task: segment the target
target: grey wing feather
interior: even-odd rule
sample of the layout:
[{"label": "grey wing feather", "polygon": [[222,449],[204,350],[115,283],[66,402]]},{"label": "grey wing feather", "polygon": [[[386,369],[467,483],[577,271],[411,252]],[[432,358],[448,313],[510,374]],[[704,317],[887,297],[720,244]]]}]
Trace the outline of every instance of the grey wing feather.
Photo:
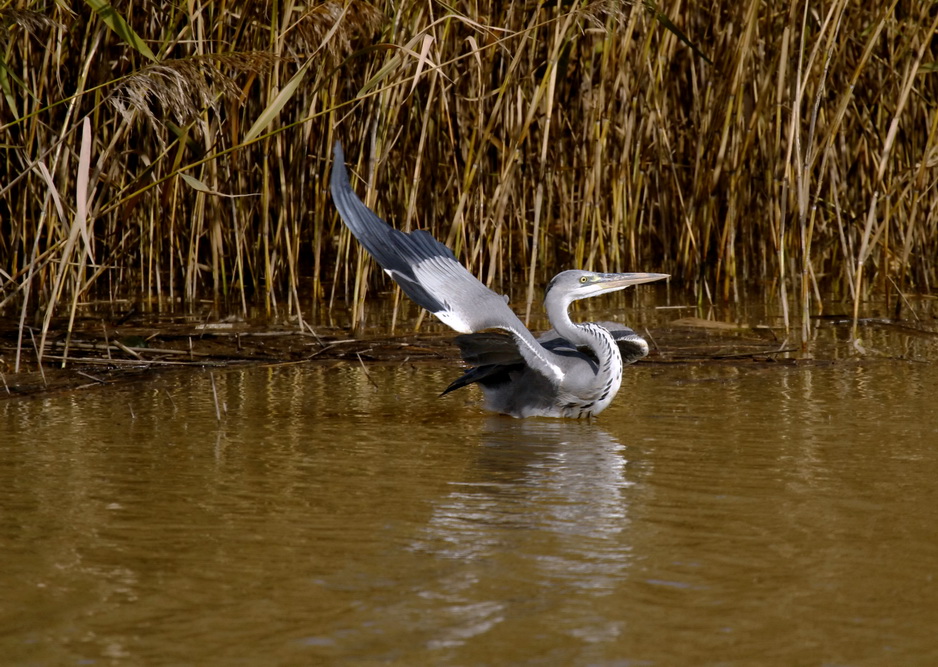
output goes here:
[{"label": "grey wing feather", "polygon": [[520,321],[507,305],[507,300],[486,287],[460,264],[451,250],[424,231],[419,230],[407,233],[394,229],[369,209],[356,195],[350,184],[344,162],[344,153],[340,143],[336,142],[334,149],[335,159],[331,177],[331,190],[334,202],[343,220],[364,248],[395,281],[411,299],[431,312],[452,328],[465,333],[491,327],[518,328]]},{"label": "grey wing feather", "polygon": [[[455,338],[463,359],[470,367],[467,371],[448,386],[443,395],[473,383],[479,383],[485,386],[496,386],[510,381],[515,374],[523,372],[527,362],[515,337],[506,334],[494,332],[483,332],[460,335]],[[537,338],[537,342],[550,352],[560,357],[574,357],[588,361],[592,358],[590,350],[582,351],[551,329]]]},{"label": "grey wing feather", "polygon": [[484,332],[460,335],[454,339],[460,350],[461,355],[464,361],[471,366],[500,365],[506,365],[519,364],[524,362],[516,342],[510,335],[493,332]]}]

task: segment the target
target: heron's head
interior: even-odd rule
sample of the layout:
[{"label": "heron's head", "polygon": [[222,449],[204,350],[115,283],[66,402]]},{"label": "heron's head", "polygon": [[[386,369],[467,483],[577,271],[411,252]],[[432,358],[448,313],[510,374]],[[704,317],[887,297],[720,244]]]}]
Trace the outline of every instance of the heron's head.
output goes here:
[{"label": "heron's head", "polygon": [[545,292],[545,298],[561,298],[569,303],[573,301],[623,289],[629,286],[655,281],[668,278],[669,274],[647,273],[598,273],[580,270],[567,270],[555,276],[549,284]]}]

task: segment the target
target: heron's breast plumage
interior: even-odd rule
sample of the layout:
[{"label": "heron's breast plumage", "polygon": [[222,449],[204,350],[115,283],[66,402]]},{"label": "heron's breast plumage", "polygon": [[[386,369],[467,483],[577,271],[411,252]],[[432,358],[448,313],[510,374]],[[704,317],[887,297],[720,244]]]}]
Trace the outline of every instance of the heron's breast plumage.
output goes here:
[{"label": "heron's breast plumage", "polygon": [[590,388],[585,390],[578,387],[566,387],[566,399],[561,405],[561,416],[579,418],[589,417],[600,413],[612,402],[621,385],[623,365],[620,350],[613,337],[604,327],[591,323],[577,325],[590,341],[590,345],[597,358],[595,377],[587,383]]}]

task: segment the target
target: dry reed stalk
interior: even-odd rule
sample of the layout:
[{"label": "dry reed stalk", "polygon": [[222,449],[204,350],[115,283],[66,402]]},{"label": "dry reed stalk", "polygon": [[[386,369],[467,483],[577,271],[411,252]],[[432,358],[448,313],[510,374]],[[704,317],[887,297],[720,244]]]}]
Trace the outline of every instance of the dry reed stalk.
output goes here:
[{"label": "dry reed stalk", "polygon": [[[879,158],[874,189],[869,207],[860,247],[857,253],[855,277],[856,283],[854,291],[852,338],[857,340],[857,326],[859,315],[860,296],[862,292],[863,269],[870,249],[875,219],[875,213],[881,190],[886,190],[884,180],[891,156],[901,116],[902,116],[926,49],[930,45],[930,40],[925,40],[920,44],[914,61],[909,63],[903,77],[903,82],[899,96]],[[885,215],[877,230],[876,235],[888,230],[889,216]],[[927,34],[934,34],[938,28],[938,16],[933,21]]]},{"label": "dry reed stalk", "polygon": [[[788,11],[753,0],[708,6],[598,3],[569,6],[519,2],[458,4],[331,2],[169,5],[148,0],[146,13],[98,0],[74,17],[55,4],[35,23],[0,9],[0,38],[7,52],[0,82],[0,140],[5,176],[0,194],[0,309],[17,307],[22,331],[37,311],[48,332],[65,302],[73,313],[81,294],[134,296],[174,308],[210,294],[219,311],[262,304],[269,316],[294,319],[300,329],[330,314],[319,306],[351,301],[353,322],[363,322],[365,296],[390,284],[357,249],[335,217],[327,189],[332,141],[342,138],[365,200],[400,228],[424,227],[448,244],[475,274],[500,289],[522,286],[529,316],[539,282],[571,265],[610,270],[654,269],[671,272],[700,302],[746,299],[753,285],[773,293],[786,326],[795,318],[805,341],[809,316],[849,300],[858,314],[869,296],[891,290],[928,292],[938,279],[938,123],[931,4],[920,0],[879,8],[832,0],[826,4],[794,3]],[[85,240],[67,245],[77,201],[77,185],[84,118],[93,119],[95,159],[86,168],[95,189]],[[65,25],[78,48],[65,49]]]}]

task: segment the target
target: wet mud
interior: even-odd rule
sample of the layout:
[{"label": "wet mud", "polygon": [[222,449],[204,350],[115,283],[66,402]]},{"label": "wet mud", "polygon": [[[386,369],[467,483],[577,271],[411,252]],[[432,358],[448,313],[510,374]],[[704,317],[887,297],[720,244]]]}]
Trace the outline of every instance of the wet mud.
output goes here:
[{"label": "wet mud", "polygon": [[[186,317],[144,318],[106,323],[97,317],[76,321],[69,336],[65,322],[47,336],[42,364],[36,362],[37,333],[32,332],[20,339],[18,322],[0,318],[0,400],[63,391],[75,391],[109,384],[147,381],[165,369],[230,367],[238,365],[344,362],[393,364],[431,362],[462,365],[451,332],[374,335],[342,329],[252,322],[236,318],[196,321]],[[820,318],[814,324],[814,338],[806,346],[782,328],[760,325],[748,326],[689,317],[673,320],[662,326],[641,329],[652,350],[639,364],[718,364],[768,368],[779,365],[814,365],[872,360],[934,361],[938,356],[938,323],[909,323],[879,318],[863,320],[863,343],[850,340],[851,321],[844,318]],[[16,363],[18,346],[20,358],[18,373]]]}]

